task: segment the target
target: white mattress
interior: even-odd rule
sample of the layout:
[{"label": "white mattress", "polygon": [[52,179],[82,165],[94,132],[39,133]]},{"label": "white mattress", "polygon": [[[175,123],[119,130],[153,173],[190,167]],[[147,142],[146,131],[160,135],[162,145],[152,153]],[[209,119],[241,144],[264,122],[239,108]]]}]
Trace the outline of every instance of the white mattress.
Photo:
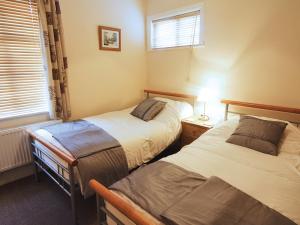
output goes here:
[{"label": "white mattress", "polygon": [[[111,112],[91,117],[85,118],[83,119],[93,124],[102,128],[119,141],[123,148],[127,159],[129,169],[132,169],[151,160],[152,159],[167,147],[177,138],[181,130],[181,116],[189,116],[191,112],[187,114],[179,110],[187,106],[186,103],[168,100],[168,103],[162,112],[152,120],[148,122],[146,122],[135,117],[129,114],[133,108],[130,108],[120,111]],[[49,132],[43,129],[40,129],[35,132],[41,136],[49,142],[63,151],[67,154],[70,154],[59,142],[55,140]],[[68,164],[37,142],[35,143],[45,152],[67,168]],[[44,156],[44,161],[53,169],[57,171],[56,165],[48,157]],[[67,172],[64,176],[67,179],[69,179]]]},{"label": "white mattress", "polygon": [[[186,146],[178,153],[163,159],[162,160],[175,164],[187,170],[198,173],[206,177],[217,176],[246,193],[289,218],[300,225],[300,131],[294,126],[289,124],[286,129],[280,145],[280,153],[278,157],[265,154],[246,148],[230,144],[225,142],[235,129],[238,123],[238,119],[233,119],[222,124],[206,133],[190,145]],[[126,222],[122,216],[119,218]],[[126,198],[122,197],[127,201],[131,201]],[[143,213],[148,214],[144,210]],[[140,208],[136,206],[140,211]]]}]

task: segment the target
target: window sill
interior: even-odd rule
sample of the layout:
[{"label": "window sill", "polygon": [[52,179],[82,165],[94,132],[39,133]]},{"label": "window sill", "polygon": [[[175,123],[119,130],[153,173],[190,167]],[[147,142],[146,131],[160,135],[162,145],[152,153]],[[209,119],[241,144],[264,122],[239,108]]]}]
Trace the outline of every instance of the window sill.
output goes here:
[{"label": "window sill", "polygon": [[0,130],[5,129],[13,128],[27,125],[35,123],[43,122],[48,121],[50,120],[49,113],[50,112],[45,112],[41,113],[31,114],[23,116],[18,116],[2,119],[0,119]]}]

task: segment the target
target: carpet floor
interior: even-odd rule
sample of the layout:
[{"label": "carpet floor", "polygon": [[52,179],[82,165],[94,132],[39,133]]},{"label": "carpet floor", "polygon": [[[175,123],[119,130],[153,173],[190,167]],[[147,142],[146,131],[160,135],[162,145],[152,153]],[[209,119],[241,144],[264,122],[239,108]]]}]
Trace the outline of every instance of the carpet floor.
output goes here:
[{"label": "carpet floor", "polygon": [[[41,180],[38,184],[32,176],[0,187],[0,225],[72,225],[72,221],[70,201],[69,197],[52,181],[47,176],[41,176]],[[95,197],[85,200],[84,201],[78,193],[77,201],[78,207],[78,219],[79,225],[97,225],[96,220],[96,202]]]}]

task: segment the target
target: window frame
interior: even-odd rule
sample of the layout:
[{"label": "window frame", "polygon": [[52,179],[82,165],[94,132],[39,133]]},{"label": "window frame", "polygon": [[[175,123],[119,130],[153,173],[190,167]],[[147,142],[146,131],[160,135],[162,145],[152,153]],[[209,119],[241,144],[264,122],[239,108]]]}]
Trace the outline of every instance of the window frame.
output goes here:
[{"label": "window frame", "polygon": [[48,69],[47,71],[48,64],[47,60],[44,40],[43,35],[43,31],[39,13],[38,14],[39,38],[39,44],[42,57],[41,56],[43,67],[43,74],[45,81],[46,102],[45,103],[47,106],[47,110],[40,111],[27,113],[18,115],[14,115],[7,117],[0,118],[0,130],[13,128],[21,126],[25,126],[29,124],[37,123],[51,120],[51,109],[52,111],[50,97],[49,88]]},{"label": "window frame", "polygon": [[[147,50],[150,51],[156,51],[167,50],[178,49],[191,48],[191,47],[195,48],[203,47],[205,46],[204,35],[204,18],[205,12],[203,3],[200,3],[188,6],[179,8],[172,10],[153,15],[147,17]],[[166,18],[189,13],[193,12],[196,11],[200,11],[200,44],[198,45],[175,46],[174,47],[154,48],[152,48],[153,23],[152,22],[156,20],[164,19]]]}]

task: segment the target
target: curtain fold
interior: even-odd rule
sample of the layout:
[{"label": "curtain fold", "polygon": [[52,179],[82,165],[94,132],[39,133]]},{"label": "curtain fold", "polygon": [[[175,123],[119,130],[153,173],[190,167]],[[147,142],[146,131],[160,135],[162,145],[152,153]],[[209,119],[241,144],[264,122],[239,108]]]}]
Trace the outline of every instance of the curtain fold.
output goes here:
[{"label": "curtain fold", "polygon": [[71,111],[69,95],[68,84],[68,75],[67,73],[68,65],[64,43],[63,34],[63,30],[59,0],[38,0],[39,15],[43,32],[42,31],[45,53],[47,61],[45,70],[46,69],[48,73],[49,94],[50,98],[50,108],[52,108],[51,118],[55,119],[58,118],[65,120],[69,119],[71,115]]}]

